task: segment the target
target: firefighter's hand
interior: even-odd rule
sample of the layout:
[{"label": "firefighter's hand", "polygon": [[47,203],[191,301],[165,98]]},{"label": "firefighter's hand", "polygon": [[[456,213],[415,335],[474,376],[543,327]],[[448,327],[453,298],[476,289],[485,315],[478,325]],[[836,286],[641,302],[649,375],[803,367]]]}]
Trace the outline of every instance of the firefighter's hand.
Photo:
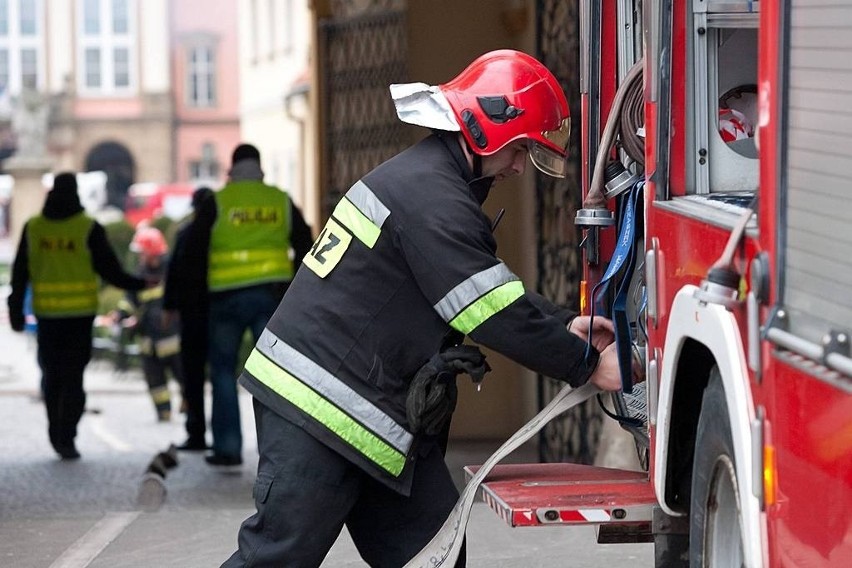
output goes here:
[{"label": "firefighter's hand", "polygon": [[568,323],[568,330],[576,335],[585,341],[589,340],[590,320],[592,320],[592,344],[598,351],[602,351],[615,341],[613,324],[609,319],[599,316],[594,317],[593,320],[588,316],[577,316]]},{"label": "firefighter's hand", "polygon": [[605,391],[616,391],[622,389],[622,383],[619,366],[617,353],[615,344],[613,343],[600,352],[598,364],[595,370],[590,377],[588,381]]}]

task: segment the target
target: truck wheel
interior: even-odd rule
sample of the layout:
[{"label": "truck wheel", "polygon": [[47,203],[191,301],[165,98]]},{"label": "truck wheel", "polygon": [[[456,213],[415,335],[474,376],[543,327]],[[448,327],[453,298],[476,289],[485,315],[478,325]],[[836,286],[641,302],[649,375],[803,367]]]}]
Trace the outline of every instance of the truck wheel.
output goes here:
[{"label": "truck wheel", "polygon": [[729,415],[719,368],[713,367],[704,395],[698,425],[693,468],[690,511],[690,567],[714,567],[725,568],[742,566],[744,557],[741,513],[739,507],[739,485],[737,480]]}]

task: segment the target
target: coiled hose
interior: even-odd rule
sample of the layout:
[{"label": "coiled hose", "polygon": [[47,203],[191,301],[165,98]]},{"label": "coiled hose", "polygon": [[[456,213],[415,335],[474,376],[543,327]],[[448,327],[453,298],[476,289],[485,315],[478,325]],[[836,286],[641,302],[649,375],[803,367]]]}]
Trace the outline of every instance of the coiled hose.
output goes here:
[{"label": "coiled hose", "polygon": [[644,138],[638,134],[638,129],[644,125],[643,74],[644,59],[640,59],[630,69],[618,89],[616,93],[608,120],[601,138],[589,191],[583,205],[584,209],[605,208],[606,201],[603,190],[604,182],[604,171],[610,151],[615,141],[615,135],[618,133],[621,146],[632,160],[644,167]]}]

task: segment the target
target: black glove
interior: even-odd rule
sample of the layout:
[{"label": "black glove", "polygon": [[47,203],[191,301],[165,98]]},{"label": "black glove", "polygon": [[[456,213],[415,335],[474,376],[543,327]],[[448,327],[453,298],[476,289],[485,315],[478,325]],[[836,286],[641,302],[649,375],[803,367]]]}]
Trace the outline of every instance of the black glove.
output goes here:
[{"label": "black glove", "polygon": [[438,435],[453,413],[457,400],[456,376],[463,372],[469,374],[475,383],[481,382],[490,368],[478,347],[465,345],[452,346],[437,354],[419,369],[409,387],[406,405],[407,416],[410,428],[415,433],[424,433],[428,435]]}]

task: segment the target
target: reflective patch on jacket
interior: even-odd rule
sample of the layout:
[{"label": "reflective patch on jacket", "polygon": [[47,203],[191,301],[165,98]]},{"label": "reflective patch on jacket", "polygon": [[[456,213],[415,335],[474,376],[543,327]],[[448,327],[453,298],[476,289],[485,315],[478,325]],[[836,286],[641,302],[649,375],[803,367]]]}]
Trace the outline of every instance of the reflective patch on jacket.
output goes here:
[{"label": "reflective patch on jacket", "polygon": [[464,334],[469,334],[488,319],[524,295],[524,287],[519,278],[504,263],[500,262],[495,265],[471,276],[450,290],[440,301],[435,304],[434,308],[449,325]]},{"label": "reflective patch on jacket", "polygon": [[395,477],[401,474],[413,445],[414,436],[373,403],[359,394],[348,385],[285,343],[267,329],[263,333],[255,348],[246,362],[245,370],[267,387],[314,419],[376,466]]}]

